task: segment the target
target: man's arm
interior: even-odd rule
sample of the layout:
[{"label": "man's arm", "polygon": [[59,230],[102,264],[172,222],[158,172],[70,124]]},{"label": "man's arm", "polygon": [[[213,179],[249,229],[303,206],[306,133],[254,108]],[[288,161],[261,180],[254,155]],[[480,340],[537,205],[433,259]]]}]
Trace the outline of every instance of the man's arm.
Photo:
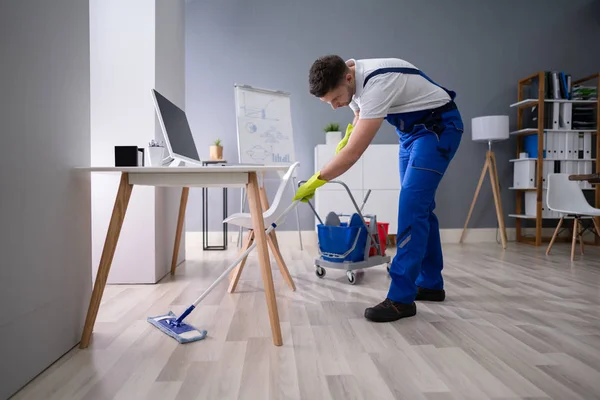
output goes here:
[{"label": "man's arm", "polygon": [[328,181],[335,179],[347,171],[358,161],[373,139],[378,131],[383,121],[383,118],[363,119],[358,120],[358,116],[356,116],[357,122],[353,130],[347,145],[320,171],[320,179]]},{"label": "man's arm", "polygon": [[361,111],[357,110],[353,113],[355,113],[355,116],[352,124],[354,127],[358,123],[360,112]]}]

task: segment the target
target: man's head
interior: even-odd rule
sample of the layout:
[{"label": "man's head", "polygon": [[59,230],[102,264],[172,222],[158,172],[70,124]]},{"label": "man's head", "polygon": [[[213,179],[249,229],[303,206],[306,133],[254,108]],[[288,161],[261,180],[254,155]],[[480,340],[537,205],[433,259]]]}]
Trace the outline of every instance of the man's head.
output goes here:
[{"label": "man's head", "polygon": [[309,77],[310,93],[315,96],[328,103],[335,109],[341,107],[348,106],[355,91],[355,84],[354,71],[348,67],[342,58],[336,55],[329,55],[318,58],[310,68]]}]

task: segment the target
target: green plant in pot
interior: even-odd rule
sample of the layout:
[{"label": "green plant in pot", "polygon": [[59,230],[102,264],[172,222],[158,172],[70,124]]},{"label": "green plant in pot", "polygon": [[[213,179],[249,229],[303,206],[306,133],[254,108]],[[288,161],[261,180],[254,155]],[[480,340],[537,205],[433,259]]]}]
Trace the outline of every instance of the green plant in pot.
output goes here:
[{"label": "green plant in pot", "polygon": [[218,139],[214,141],[213,145],[210,146],[210,159],[215,161],[224,159],[223,158],[223,148],[221,144],[221,139]]},{"label": "green plant in pot", "polygon": [[326,144],[330,145],[331,144],[335,144],[340,143],[338,142],[342,140],[342,133],[340,129],[340,125],[337,123],[329,123],[329,124],[325,126],[324,131],[326,135]]}]

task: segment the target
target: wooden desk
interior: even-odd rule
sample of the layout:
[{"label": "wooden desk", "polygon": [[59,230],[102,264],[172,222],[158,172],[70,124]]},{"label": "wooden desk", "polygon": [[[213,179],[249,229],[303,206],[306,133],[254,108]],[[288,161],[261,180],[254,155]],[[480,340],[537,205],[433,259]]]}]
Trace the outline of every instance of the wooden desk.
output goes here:
[{"label": "wooden desk", "polygon": [[228,166],[178,167],[101,167],[79,168],[86,171],[96,172],[120,173],[121,177],[92,294],[80,343],[80,349],[88,347],[117,244],[133,188],[136,185],[162,187],[182,187],[182,194],[174,248],[171,272],[174,272],[179,248],[189,187],[247,187],[248,202],[254,228],[254,237],[257,243],[258,258],[261,270],[273,339],[273,343],[278,347],[283,344],[269,257],[258,182],[258,173],[265,173],[271,171],[285,171],[290,167],[285,165],[264,166],[248,165]]},{"label": "wooden desk", "polygon": [[597,174],[576,175],[571,175],[569,176],[569,180],[576,181],[587,181],[591,184],[600,184],[600,174],[596,173]]}]

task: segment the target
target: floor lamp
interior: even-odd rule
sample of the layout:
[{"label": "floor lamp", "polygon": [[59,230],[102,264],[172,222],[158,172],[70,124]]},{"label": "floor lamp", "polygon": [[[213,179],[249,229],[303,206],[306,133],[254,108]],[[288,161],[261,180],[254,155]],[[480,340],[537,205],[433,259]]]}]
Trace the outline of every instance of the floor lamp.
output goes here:
[{"label": "floor lamp", "polygon": [[495,156],[492,150],[492,143],[495,142],[505,140],[509,138],[509,116],[485,116],[472,119],[472,140],[476,142],[488,142],[488,148],[485,161],[469,212],[461,235],[459,243],[462,243],[463,239],[483,182],[485,178],[486,172],[489,172],[499,228],[500,229],[502,245],[505,250],[507,239],[500,194],[500,190]]}]

